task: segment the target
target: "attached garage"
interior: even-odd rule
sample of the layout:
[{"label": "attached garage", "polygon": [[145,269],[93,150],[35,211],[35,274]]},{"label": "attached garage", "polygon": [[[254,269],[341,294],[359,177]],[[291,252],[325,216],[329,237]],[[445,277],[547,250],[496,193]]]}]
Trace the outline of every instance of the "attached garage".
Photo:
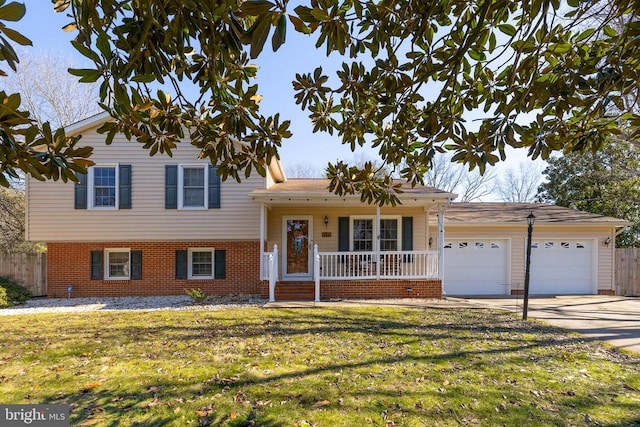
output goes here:
[{"label": "attached garage", "polygon": [[508,239],[455,239],[445,241],[444,249],[445,253],[444,261],[445,281],[443,290],[446,295],[503,295],[507,293],[509,280],[508,270]]},{"label": "attached garage", "polygon": [[535,214],[530,275],[530,295],[540,295],[613,294],[615,269],[615,239],[617,231],[630,224],[626,221],[557,206],[526,203],[479,203],[452,203],[444,213],[445,223],[443,289],[446,296],[491,295],[518,295],[524,292],[527,227],[526,217],[531,213]]},{"label": "attached garage", "polygon": [[593,294],[597,292],[594,286],[596,280],[596,274],[593,261],[593,242],[588,240],[556,239],[546,239],[544,240],[534,240],[532,244],[530,290],[530,294],[545,294],[549,295],[566,294]]}]

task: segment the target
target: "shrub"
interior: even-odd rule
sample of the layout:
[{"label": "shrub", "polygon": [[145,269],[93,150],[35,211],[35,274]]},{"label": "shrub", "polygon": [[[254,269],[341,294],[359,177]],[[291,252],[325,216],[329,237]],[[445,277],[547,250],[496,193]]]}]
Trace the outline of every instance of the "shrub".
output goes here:
[{"label": "shrub", "polygon": [[199,288],[195,288],[191,289],[186,289],[186,294],[196,303],[200,303],[204,302],[207,298],[207,294],[202,290]]},{"label": "shrub", "polygon": [[0,308],[10,307],[16,305],[23,304],[32,296],[29,290],[10,279],[5,277],[0,277]]}]

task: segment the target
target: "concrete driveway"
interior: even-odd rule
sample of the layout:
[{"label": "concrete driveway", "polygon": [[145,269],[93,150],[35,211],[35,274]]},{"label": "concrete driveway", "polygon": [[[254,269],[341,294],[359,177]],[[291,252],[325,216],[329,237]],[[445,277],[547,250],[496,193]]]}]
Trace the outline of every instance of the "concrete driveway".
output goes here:
[{"label": "concrete driveway", "polygon": [[[544,321],[556,326],[607,342],[615,346],[640,353],[640,298],[635,298],[604,296],[562,296],[546,298],[529,298],[528,317]],[[459,298],[472,304],[522,313],[523,299],[519,298]]]}]

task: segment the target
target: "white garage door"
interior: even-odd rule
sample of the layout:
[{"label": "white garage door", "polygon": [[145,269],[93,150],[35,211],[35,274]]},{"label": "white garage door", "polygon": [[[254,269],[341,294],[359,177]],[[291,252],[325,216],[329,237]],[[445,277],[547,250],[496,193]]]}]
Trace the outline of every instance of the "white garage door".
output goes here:
[{"label": "white garage door", "polygon": [[570,294],[594,294],[593,265],[593,245],[592,241],[564,239],[552,239],[548,240],[534,240],[532,244],[531,263],[531,273],[530,294],[549,294],[553,295]]},{"label": "white garage door", "polygon": [[445,240],[444,259],[444,290],[446,295],[503,295],[508,292],[507,267],[508,240],[455,239],[457,240]]}]

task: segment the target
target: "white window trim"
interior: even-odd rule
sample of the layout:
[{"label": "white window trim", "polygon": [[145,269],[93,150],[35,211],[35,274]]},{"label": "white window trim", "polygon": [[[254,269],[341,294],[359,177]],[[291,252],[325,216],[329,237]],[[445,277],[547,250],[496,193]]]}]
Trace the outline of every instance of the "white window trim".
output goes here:
[{"label": "white window trim", "polygon": [[[87,187],[88,197],[88,203],[87,207],[91,210],[119,210],[119,164],[99,164],[93,166],[88,169],[88,174],[87,179],[88,183]],[[115,206],[95,206],[94,175],[94,168],[115,168]]]},{"label": "white window trim", "polygon": [[[209,169],[207,164],[180,164],[178,168],[178,209],[183,210],[208,210],[208,206],[209,184],[208,175]],[[199,168],[204,169],[204,205],[201,207],[197,206],[184,206],[184,168]]]},{"label": "white window trim", "polygon": [[[188,250],[187,265],[188,279],[193,280],[209,280],[215,278],[215,248],[189,248]],[[194,252],[211,252],[212,267],[210,276],[200,276],[202,275],[194,276],[193,273],[193,258],[192,256]]]},{"label": "white window trim", "polygon": [[[373,253],[380,247],[380,234],[378,230],[378,225],[376,220],[376,216],[366,215],[355,215],[349,217],[349,250],[354,251],[353,237],[354,224],[354,220],[363,219],[372,220],[373,224]],[[402,243],[402,215],[381,215],[379,220],[393,219],[397,221],[397,247],[398,247],[397,251],[401,251]]]},{"label": "white window trim", "polygon": [[[131,276],[131,252],[130,248],[104,248],[104,276],[105,280],[130,280]],[[109,264],[109,253],[127,253],[129,257],[128,265],[129,265],[127,277],[111,277],[109,273],[110,273]]]}]

